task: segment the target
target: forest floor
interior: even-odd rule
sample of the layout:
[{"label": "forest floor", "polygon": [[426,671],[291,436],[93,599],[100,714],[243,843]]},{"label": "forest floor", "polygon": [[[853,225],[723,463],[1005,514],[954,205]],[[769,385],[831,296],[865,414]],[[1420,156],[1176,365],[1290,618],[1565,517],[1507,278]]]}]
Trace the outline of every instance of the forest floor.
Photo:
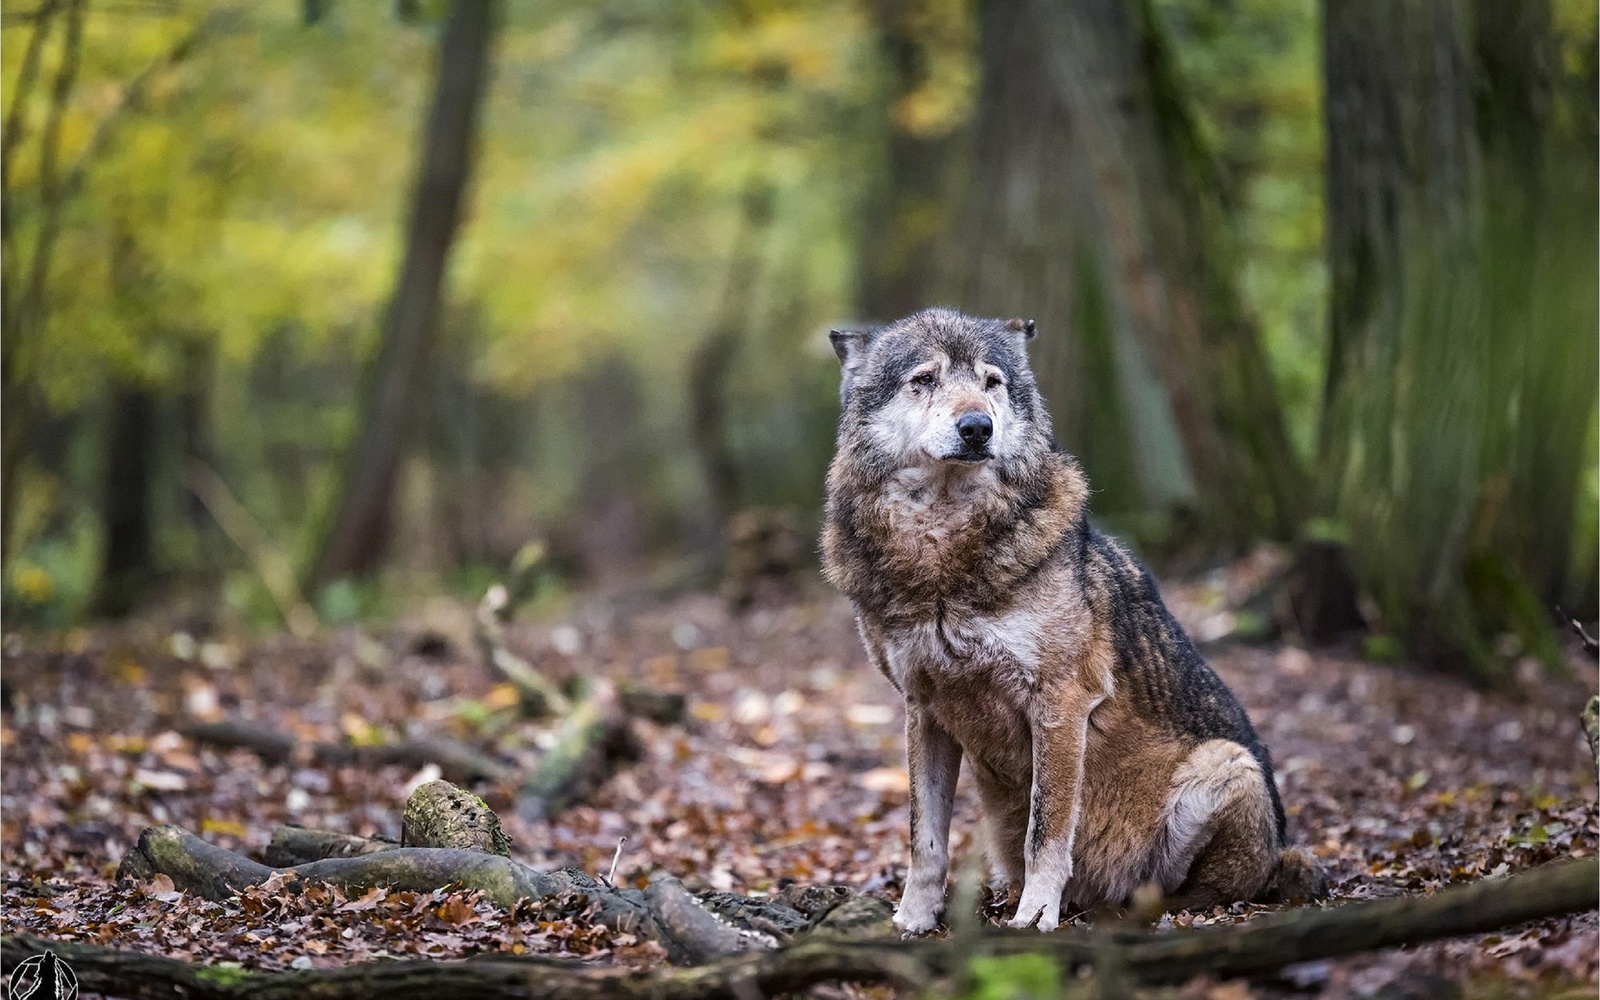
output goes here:
[{"label": "forest floor", "polygon": [[[262,968],[322,967],[393,956],[459,957],[502,949],[644,965],[662,960],[657,945],[536,912],[503,912],[471,896],[376,892],[357,898],[313,888],[294,896],[260,886],[220,904],[183,896],[161,882],[118,888],[114,869],[145,826],[173,822],[223,847],[257,856],[278,823],[397,837],[404,798],[426,772],[265,763],[248,751],[201,748],[175,731],[178,719],[250,718],[307,739],[368,741],[447,733],[522,767],[536,762],[549,729],[517,717],[515,693],[476,661],[465,609],[439,600],[386,629],[337,629],[305,642],[278,635],[205,639],[149,624],[4,639],[7,704],[2,718],[3,930]],[[515,627],[512,644],[553,676],[601,673],[689,694],[689,720],[679,727],[645,724],[645,758],[548,823],[529,824],[503,812],[515,856],[538,867],[578,866],[626,884],[675,875],[691,886],[760,893],[787,880],[842,883],[897,898],[906,863],[907,799],[899,697],[864,661],[846,604],[819,591],[802,601],[733,616],[716,597],[688,597],[625,614],[603,600],[573,605],[563,617]],[[1292,836],[1322,858],[1334,881],[1333,902],[1431,890],[1597,851],[1596,773],[1577,717],[1594,686],[1593,667],[1574,660],[1575,679],[1556,679],[1527,664],[1517,697],[1485,693],[1452,679],[1291,646],[1220,645],[1205,652],[1248,709],[1274,755]],[[1468,996],[1595,996],[1599,936],[1594,912],[1484,936],[1295,968],[1290,985],[1192,982],[1181,995],[1225,1000],[1290,993],[1328,997],[1435,996],[1464,982]],[[1195,635],[1214,632],[1221,587],[1215,578],[1169,589],[1169,601]],[[976,837],[977,798],[963,777],[955,823],[956,867]],[[1269,907],[1241,905],[1208,913],[1167,915],[1162,923],[1193,925],[1244,920]],[[510,788],[478,787],[492,807],[507,806]]]}]

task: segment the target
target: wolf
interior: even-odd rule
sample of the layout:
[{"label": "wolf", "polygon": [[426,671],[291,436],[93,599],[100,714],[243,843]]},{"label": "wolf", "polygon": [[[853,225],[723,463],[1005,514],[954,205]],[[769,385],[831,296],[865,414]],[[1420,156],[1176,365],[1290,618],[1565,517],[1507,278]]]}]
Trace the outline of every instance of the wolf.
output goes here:
[{"label": "wolf", "polygon": [[1081,910],[1127,903],[1138,887],[1154,882],[1173,910],[1262,898],[1321,895],[1326,880],[1309,853],[1289,847],[1269,753],[1238,702],[1171,616],[1146,568],[1087,519],[1087,479],[1073,458],[1059,451],[1024,346],[1036,334],[1033,321],[984,319],[934,307],[880,328],[830,333],[843,370],[836,451],[827,475],[823,555],[825,577],[852,600],[866,654],[905,698],[912,859],[895,923],[907,935],[935,929],[943,912],[953,795],[964,758],[981,796],[996,883],[1020,898],[1012,926],[1054,930],[1065,905]]}]

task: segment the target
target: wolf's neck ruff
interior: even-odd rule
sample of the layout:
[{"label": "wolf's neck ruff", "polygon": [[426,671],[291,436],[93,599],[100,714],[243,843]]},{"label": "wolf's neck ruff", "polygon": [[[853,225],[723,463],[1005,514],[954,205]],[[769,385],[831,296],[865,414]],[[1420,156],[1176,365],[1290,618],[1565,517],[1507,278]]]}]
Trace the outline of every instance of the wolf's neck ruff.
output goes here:
[{"label": "wolf's neck ruff", "polygon": [[967,490],[951,489],[950,481],[924,483],[875,471],[848,446],[837,454],[829,474],[829,500],[824,537],[826,576],[862,610],[888,623],[929,620],[951,603],[977,610],[995,610],[1018,595],[1018,585],[1061,551],[1083,525],[1087,484],[1082,472],[1069,456],[1051,453],[1034,462],[1001,465],[970,474],[992,476],[991,481]]}]

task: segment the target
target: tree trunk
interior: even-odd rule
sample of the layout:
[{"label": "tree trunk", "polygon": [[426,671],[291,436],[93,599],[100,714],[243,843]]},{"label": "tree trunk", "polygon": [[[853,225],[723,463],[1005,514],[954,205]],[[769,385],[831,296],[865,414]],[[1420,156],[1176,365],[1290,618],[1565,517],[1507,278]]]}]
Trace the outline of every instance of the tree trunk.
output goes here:
[{"label": "tree trunk", "polygon": [[688,374],[688,403],[694,444],[704,470],[706,490],[703,549],[713,553],[720,568],[726,526],[737,502],[737,467],[728,436],[728,381],[750,313],[749,299],[752,287],[760,274],[762,245],[773,215],[773,190],[763,181],[755,181],[743,197],[739,230],[729,257],[729,268],[722,294],[712,320],[712,328],[690,359]]},{"label": "tree trunk", "polygon": [[1039,332],[1032,359],[1043,393],[1051,405],[1058,439],[1082,461],[1095,486],[1097,510],[1103,515],[1170,506],[1193,498],[1193,488],[1166,399],[1156,386],[1148,359],[1128,331],[1123,297],[1113,288],[1117,269],[1107,255],[1094,174],[1084,148],[1090,140],[1071,97],[1049,83],[1053,49],[1027,0],[997,0],[982,6],[980,29],[981,76],[977,110],[968,134],[963,204],[943,285],[962,308],[976,313],[1034,318]]},{"label": "tree trunk", "polygon": [[[1588,426],[1596,405],[1594,139],[1556,125],[1550,12],[1544,0],[1506,6],[1494,0],[1330,0],[1324,7],[1330,344],[1319,445],[1320,507],[1349,535],[1357,576],[1383,613],[1382,627],[1404,636],[1421,659],[1487,677],[1497,672],[1491,646],[1502,631],[1520,634],[1523,650],[1556,659],[1547,608],[1563,596]],[[1593,88],[1566,92],[1579,108],[1594,106]]]},{"label": "tree trunk", "polygon": [[1302,467],[1292,450],[1257,335],[1234,288],[1234,260],[1217,184],[1189,117],[1162,39],[1146,6],[1101,0],[1065,5],[1020,0],[985,5],[982,30],[983,85],[974,140],[976,163],[962,232],[964,302],[981,311],[1029,315],[1042,330],[1037,366],[1065,445],[1078,453],[1107,506],[1133,509],[1195,504],[1205,538],[1237,545],[1256,537],[1290,535],[1303,509]]},{"label": "tree trunk", "polygon": [[157,401],[151,389],[126,383],[114,391],[107,416],[101,518],[105,535],[94,609],[98,615],[121,618],[132,611],[151,583],[154,573],[152,496]]},{"label": "tree trunk", "polygon": [[470,177],[477,121],[488,70],[495,6],[493,0],[454,0],[441,40],[435,92],[427,124],[399,279],[385,316],[380,352],[370,373],[357,442],[353,449],[331,527],[311,577],[318,585],[344,577],[370,573],[381,560],[390,529],[392,502],[418,396],[426,380],[426,367],[440,312],[446,268],[460,221],[462,199]]},{"label": "tree trunk", "polygon": [[75,87],[81,49],[85,0],[67,0],[66,18],[60,57],[51,86],[48,108],[40,137],[38,199],[39,229],[30,255],[22,255],[9,216],[28,209],[18,207],[16,190],[11,183],[11,160],[27,129],[27,105],[59,2],[41,4],[0,135],[0,188],[7,211],[0,213],[0,341],[0,561],[10,555],[12,518],[15,510],[19,477],[40,405],[38,387],[27,377],[26,346],[36,335],[45,315],[44,292],[49,277],[66,189],[60,167],[60,150],[65,110]]},{"label": "tree trunk", "polygon": [[876,27],[880,56],[886,76],[879,128],[883,137],[881,170],[865,201],[859,247],[856,305],[860,319],[883,324],[932,304],[941,240],[949,225],[954,163],[961,137],[945,128],[916,127],[902,112],[906,101],[930,83],[930,46],[939,40],[926,38],[928,14],[913,0],[879,0],[868,5]]}]

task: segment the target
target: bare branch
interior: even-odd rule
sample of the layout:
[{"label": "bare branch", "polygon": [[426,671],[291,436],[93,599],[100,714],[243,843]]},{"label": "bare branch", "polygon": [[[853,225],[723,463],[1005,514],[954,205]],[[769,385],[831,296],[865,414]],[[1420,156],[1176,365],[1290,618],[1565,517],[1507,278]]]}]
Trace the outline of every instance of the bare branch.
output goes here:
[{"label": "bare branch", "polygon": [[30,262],[29,276],[21,300],[12,311],[16,314],[16,322],[7,332],[14,341],[18,332],[30,330],[39,311],[54,245],[59,229],[63,200],[59,176],[59,163],[62,127],[66,108],[75,85],[81,53],[84,10],[87,0],[71,0],[68,10],[63,45],[62,59],[53,83],[49,109],[41,137],[40,162],[40,186],[43,217]]},{"label": "bare branch", "polygon": [[14,86],[10,105],[7,110],[3,126],[0,130],[0,181],[9,184],[11,173],[11,157],[26,128],[26,114],[33,87],[37,79],[42,52],[50,31],[59,0],[47,0],[32,17],[35,23]]},{"label": "bare branch", "polygon": [[194,493],[212,515],[215,522],[249,559],[260,580],[277,606],[285,623],[293,635],[303,638],[315,631],[318,623],[316,614],[299,589],[296,577],[287,558],[271,544],[264,530],[232,492],[219,474],[205,463],[195,460],[189,470],[189,480]]}]

